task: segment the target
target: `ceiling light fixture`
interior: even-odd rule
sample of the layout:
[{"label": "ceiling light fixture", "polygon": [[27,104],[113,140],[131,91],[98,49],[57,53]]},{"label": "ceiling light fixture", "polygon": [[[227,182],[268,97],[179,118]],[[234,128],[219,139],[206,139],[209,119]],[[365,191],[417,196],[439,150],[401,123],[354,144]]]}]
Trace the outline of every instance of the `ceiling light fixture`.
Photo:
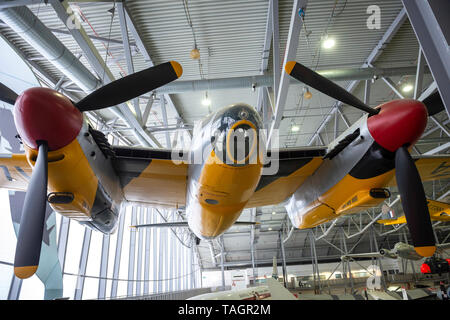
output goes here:
[{"label": "ceiling light fixture", "polygon": [[326,38],[323,42],[322,44],[323,48],[328,49],[330,49],[334,47],[336,43],[334,39],[332,38]]},{"label": "ceiling light fixture", "polygon": [[307,87],[306,90],[304,94],[304,98],[308,100],[312,98],[312,94]]},{"label": "ceiling light fixture", "polygon": [[211,105],[211,101],[208,97],[208,93],[206,91],[205,96],[205,97],[202,101],[202,105],[205,106],[209,106]]},{"label": "ceiling light fixture", "polygon": [[298,130],[300,129],[299,126],[295,125],[291,127],[291,131],[294,132],[300,131]]},{"label": "ceiling light fixture", "polygon": [[199,49],[195,47],[195,48],[191,50],[190,55],[190,57],[194,60],[198,60],[200,57],[200,53]]},{"label": "ceiling light fixture", "polygon": [[403,87],[402,91],[406,93],[410,92],[414,89],[413,85],[409,84],[407,84]]}]

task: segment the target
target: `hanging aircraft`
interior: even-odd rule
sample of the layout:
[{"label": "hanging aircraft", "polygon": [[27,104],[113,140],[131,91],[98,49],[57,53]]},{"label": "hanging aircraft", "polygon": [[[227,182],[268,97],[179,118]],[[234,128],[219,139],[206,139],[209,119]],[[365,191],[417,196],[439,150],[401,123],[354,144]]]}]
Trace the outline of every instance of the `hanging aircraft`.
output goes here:
[{"label": "hanging aircraft", "polygon": [[[380,258],[384,257],[392,259],[400,258],[410,260],[419,260],[424,257],[418,254],[413,246],[403,242],[397,242],[392,250],[386,249],[381,248],[378,252],[360,253],[352,254],[348,254],[341,256],[341,260],[347,260],[355,258]],[[446,243],[444,244],[436,244],[436,254],[443,254],[445,250],[450,249],[450,243]]]},{"label": "hanging aircraft", "polygon": [[[45,88],[31,88],[18,95],[4,85],[0,85],[0,100],[14,105],[14,121],[26,153],[0,156],[0,165],[4,170],[0,174],[0,187],[27,191],[22,214],[14,264],[16,277],[27,278],[37,270],[46,202],[57,212],[103,233],[113,233],[117,224],[120,205],[125,202],[143,205],[184,208],[190,229],[199,239],[212,239],[222,234],[235,223],[244,208],[278,204],[287,200],[286,208],[293,225],[300,229],[311,228],[346,214],[354,213],[379,204],[391,195],[386,187],[397,184],[402,198],[403,206],[415,249],[420,255],[431,256],[436,249],[424,192],[421,181],[450,178],[450,157],[422,156],[412,159],[407,149],[419,139],[425,128],[428,116],[445,109],[437,92],[423,102],[405,99],[388,102],[374,109],[367,106],[352,95],[332,82],[296,62],[286,63],[286,72],[309,86],[345,103],[367,112],[366,116],[349,128],[347,135],[326,147],[313,147],[273,150],[265,150],[265,138],[261,118],[253,107],[241,103],[229,106],[207,116],[194,132],[190,150],[168,150],[110,146],[102,132],[93,129],[83,118],[82,112],[110,107],[127,101],[179,78],[183,69],[178,63],[171,61],[116,80],[95,91],[76,103],[56,91]],[[278,170],[271,175],[263,174],[263,169],[278,166]]]},{"label": "hanging aircraft", "polygon": [[[439,221],[446,222],[450,221],[450,204],[438,201],[427,199],[427,204],[430,215],[430,219],[433,221]],[[406,219],[404,215],[397,218],[393,215],[377,221],[377,223],[385,225],[391,225],[402,224],[406,223]],[[392,209],[388,211],[392,214]]]}]

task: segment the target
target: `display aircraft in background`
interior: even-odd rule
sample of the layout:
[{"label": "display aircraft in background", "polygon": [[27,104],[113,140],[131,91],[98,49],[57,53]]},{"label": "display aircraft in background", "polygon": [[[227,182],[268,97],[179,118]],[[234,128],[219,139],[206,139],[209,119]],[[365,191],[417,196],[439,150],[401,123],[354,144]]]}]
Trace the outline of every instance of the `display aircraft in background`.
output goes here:
[{"label": "display aircraft in background", "polygon": [[208,293],[192,297],[186,300],[268,300],[364,300],[364,296],[357,294],[353,295],[347,294],[334,295],[320,294],[317,295],[313,294],[299,294],[290,292],[289,290],[282,286],[278,279],[277,263],[276,256],[273,259],[273,270],[272,277],[264,279],[265,284],[247,288]]},{"label": "display aircraft in background", "polygon": [[[186,223],[199,239],[212,239],[222,234],[236,222],[244,208],[274,205],[286,201],[286,209],[293,225],[300,229],[311,228],[346,214],[354,213],[379,204],[390,196],[389,186],[398,186],[415,250],[422,256],[432,256],[436,248],[422,181],[450,178],[450,157],[422,156],[412,159],[408,150],[421,136],[426,126],[427,117],[445,109],[438,92],[423,102],[407,99],[391,101],[373,109],[337,85],[298,63],[289,61],[286,65],[286,72],[307,85],[349,105],[365,111],[367,115],[348,129],[347,133],[327,147],[306,147],[266,151],[263,127],[260,115],[253,107],[240,103],[229,106],[209,115],[202,121],[193,137],[190,150],[168,150],[110,146],[102,132],[89,127],[82,112],[107,108],[125,102],[179,78],[183,67],[173,61],[146,69],[112,82],[76,102],[53,90],[45,88],[31,88],[18,95],[4,85],[0,85],[0,100],[14,105],[14,121],[26,153],[0,157],[0,187],[27,191],[21,219],[14,264],[15,275],[21,278],[28,278],[38,269],[46,202],[57,212],[107,234],[115,231],[122,202],[143,205],[182,208],[186,211]],[[273,175],[263,175],[263,169],[279,167]]]},{"label": "display aircraft in background", "polygon": [[[348,254],[341,256],[341,260],[345,261],[356,258],[381,258],[383,257],[392,259],[396,259],[400,258],[404,259],[417,261],[423,259],[423,257],[417,253],[413,246],[402,242],[397,242],[392,250],[386,249],[381,249],[377,252],[365,253]],[[450,272],[450,259],[444,259],[443,256],[450,247],[450,243],[445,243],[443,244],[436,244],[436,250],[434,255],[425,259],[420,268],[421,272],[425,274],[440,274]]]},{"label": "display aircraft in background", "polygon": [[[380,258],[384,257],[392,259],[396,259],[400,258],[410,260],[419,260],[423,258],[423,256],[419,255],[415,250],[413,246],[402,242],[397,242],[392,250],[386,249],[381,249],[377,252],[361,253],[352,254],[348,254],[341,256],[341,260],[347,260],[355,258]],[[444,253],[445,250],[450,249],[450,243],[446,243],[444,244],[436,244],[436,249],[435,253],[440,255]]]},{"label": "display aircraft in background", "polygon": [[[450,204],[438,201],[432,200],[427,199],[428,208],[430,215],[430,219],[433,221],[450,222]],[[385,225],[389,225],[406,224],[406,217],[403,215],[399,217],[395,217],[393,213],[392,209],[388,208],[388,216],[383,219],[377,221],[377,223]]]}]

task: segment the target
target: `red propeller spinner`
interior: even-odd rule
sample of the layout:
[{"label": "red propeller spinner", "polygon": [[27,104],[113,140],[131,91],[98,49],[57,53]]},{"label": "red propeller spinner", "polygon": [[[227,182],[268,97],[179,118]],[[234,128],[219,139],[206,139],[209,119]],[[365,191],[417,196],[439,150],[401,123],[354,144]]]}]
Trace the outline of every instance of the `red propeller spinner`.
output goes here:
[{"label": "red propeller spinner", "polygon": [[82,126],[83,118],[82,114],[72,103],[68,98],[52,89],[38,87],[26,90],[18,97],[15,103],[14,114],[15,124],[19,134],[26,145],[33,149],[38,149],[37,141],[46,141],[48,145],[49,151],[57,150],[67,145],[75,139],[80,131]]},{"label": "red propeller spinner", "polygon": [[381,105],[379,113],[368,118],[367,123],[369,131],[377,143],[389,151],[394,152],[401,147],[405,145],[411,146],[418,140],[426,128],[428,113],[425,105],[420,101],[408,99],[390,101]]}]

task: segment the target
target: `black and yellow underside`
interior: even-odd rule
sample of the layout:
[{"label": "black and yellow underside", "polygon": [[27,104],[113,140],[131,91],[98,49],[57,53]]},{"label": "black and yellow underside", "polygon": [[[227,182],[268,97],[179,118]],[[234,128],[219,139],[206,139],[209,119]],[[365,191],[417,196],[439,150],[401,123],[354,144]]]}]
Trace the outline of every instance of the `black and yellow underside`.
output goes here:
[{"label": "black and yellow underside", "polygon": [[[188,164],[175,164],[170,158],[170,151],[147,150],[145,155],[137,153],[134,150],[123,148],[121,152],[116,151],[115,168],[122,185],[125,198],[130,201],[151,205],[174,207],[185,206],[188,169]],[[311,212],[305,216],[303,225],[298,227],[310,227],[324,222],[343,214],[351,213],[378,204],[380,200],[368,197],[369,189],[387,187],[395,185],[395,175],[393,170],[373,178],[365,179],[356,179],[349,175],[324,194],[306,209]],[[93,204],[98,182],[77,141],[58,151],[65,156],[64,161],[57,160],[60,154],[49,154],[49,191],[73,189],[76,194],[76,208],[57,208],[67,215],[82,218],[88,213]],[[277,204],[289,198],[322,163],[322,156],[316,156],[280,161],[279,173],[273,176],[262,176],[254,192],[244,207],[253,207]],[[31,168],[24,154],[15,154],[11,156],[0,158],[0,187],[25,191],[31,174]],[[450,157],[424,157],[416,160],[416,165],[423,181],[429,181],[450,178]]]}]

